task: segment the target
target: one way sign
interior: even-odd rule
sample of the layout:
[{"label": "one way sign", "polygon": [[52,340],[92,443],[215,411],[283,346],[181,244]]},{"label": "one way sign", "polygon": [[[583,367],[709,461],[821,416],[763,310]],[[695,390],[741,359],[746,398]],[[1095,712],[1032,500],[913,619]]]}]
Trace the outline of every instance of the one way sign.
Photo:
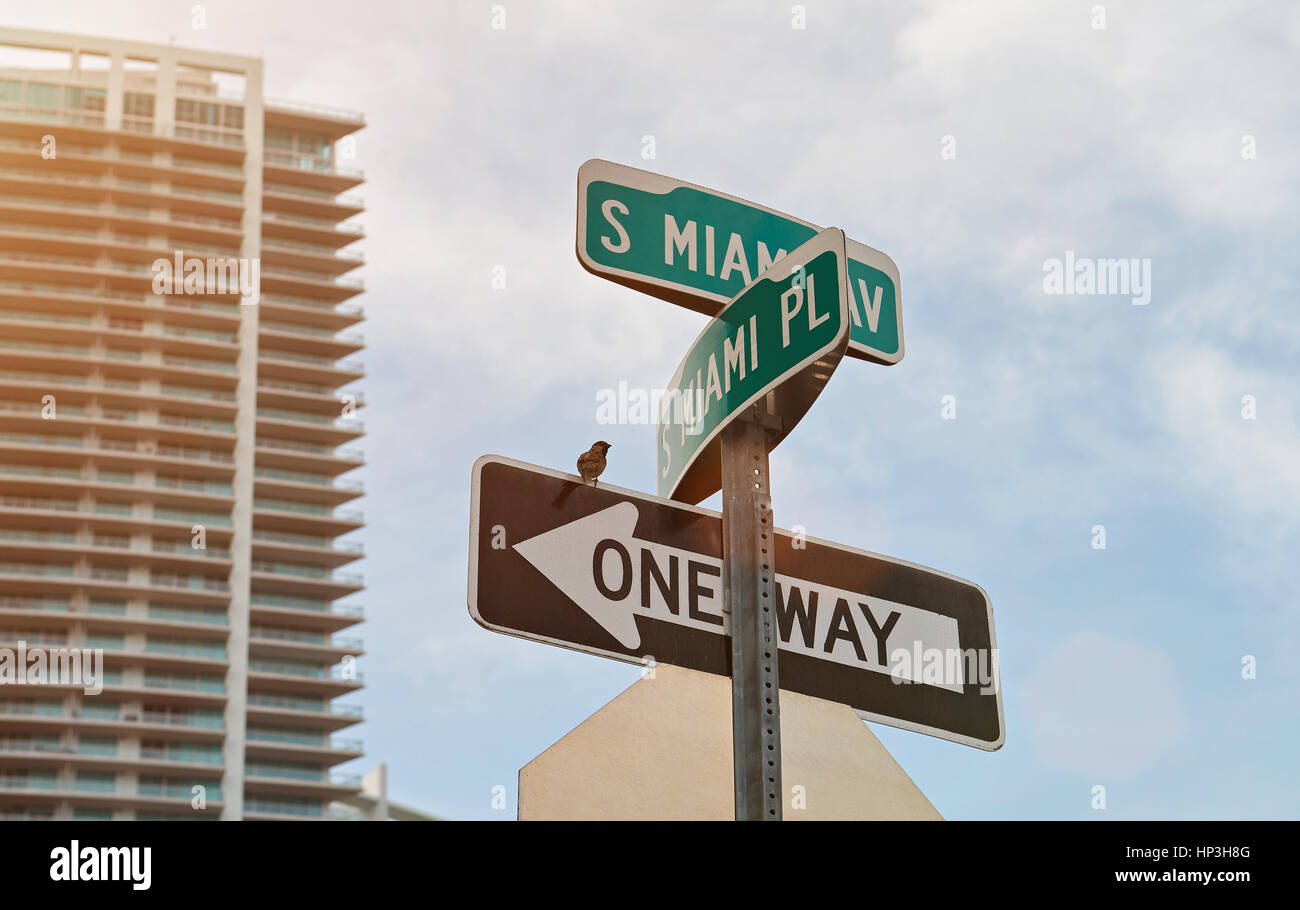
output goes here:
[{"label": "one way sign", "polygon": [[[491,455],[480,458],[473,468],[468,607],[475,620],[488,629],[634,663],[667,663],[730,676],[729,622],[721,599],[722,525],[720,513],[605,485],[590,488],[574,476]],[[861,717],[988,750],[998,749],[1004,741],[1003,715],[991,605],[980,587],[937,571],[855,549],[778,531],[775,539],[776,601],[782,688],[851,705]]]}]

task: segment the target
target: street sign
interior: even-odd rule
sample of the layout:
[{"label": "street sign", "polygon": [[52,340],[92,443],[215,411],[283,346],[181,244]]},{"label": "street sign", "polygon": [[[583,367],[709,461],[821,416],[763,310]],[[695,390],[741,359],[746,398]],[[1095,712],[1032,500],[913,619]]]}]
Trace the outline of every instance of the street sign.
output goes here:
[{"label": "street sign", "polygon": [[[578,173],[576,254],[584,268],[599,276],[711,316],[782,255],[809,241],[822,228],[771,209],[693,184],[595,158],[584,163]],[[886,254],[851,239],[848,243],[851,327],[848,355],[883,364],[896,364],[904,354],[898,267]]]},{"label": "street sign", "polygon": [[[486,454],[473,465],[468,604],[473,619],[490,630],[645,666],[666,663],[722,675],[731,675],[730,616],[722,610],[722,522],[720,513],[607,485],[588,486],[576,476]],[[863,718],[991,751],[1004,741],[1003,714],[991,604],[981,587],[941,572],[868,552],[776,530],[773,547],[781,688],[849,705]]]},{"label": "street sign", "polygon": [[657,485],[660,496],[696,503],[721,489],[721,430],[749,406],[764,399],[764,409],[778,418],[768,445],[769,452],[799,421],[815,401],[841,359],[848,339],[847,291],[844,234],[831,227],[777,262],[734,298],[699,334],[666,387],[660,406],[657,457]]}]

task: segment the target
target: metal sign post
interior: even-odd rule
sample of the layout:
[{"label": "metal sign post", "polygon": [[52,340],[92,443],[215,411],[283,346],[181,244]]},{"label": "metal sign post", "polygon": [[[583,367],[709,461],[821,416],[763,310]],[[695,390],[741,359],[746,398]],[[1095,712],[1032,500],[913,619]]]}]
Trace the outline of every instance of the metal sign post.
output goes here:
[{"label": "metal sign post", "polygon": [[730,423],[723,431],[721,441],[723,512],[723,554],[722,577],[724,610],[730,614],[735,817],[736,821],[782,820],[782,802],[778,649],[775,603],[775,538],[768,479],[769,432],[780,425],[761,403],[752,412]]}]

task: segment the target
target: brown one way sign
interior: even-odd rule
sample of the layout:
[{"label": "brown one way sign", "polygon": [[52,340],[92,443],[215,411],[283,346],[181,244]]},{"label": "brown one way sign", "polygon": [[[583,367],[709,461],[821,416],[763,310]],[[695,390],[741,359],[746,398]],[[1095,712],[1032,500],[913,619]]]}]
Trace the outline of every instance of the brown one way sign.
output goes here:
[{"label": "brown one way sign", "polygon": [[[730,676],[729,620],[721,596],[722,526],[721,513],[606,485],[590,487],[575,476],[487,454],[473,465],[468,607],[476,622],[491,630],[634,663],[665,663]],[[773,539],[776,603],[761,608],[775,611],[780,638],[781,688],[850,705],[862,718],[993,751],[1004,742],[1003,711],[991,603],[981,587],[938,571],[879,555],[778,530]]]}]

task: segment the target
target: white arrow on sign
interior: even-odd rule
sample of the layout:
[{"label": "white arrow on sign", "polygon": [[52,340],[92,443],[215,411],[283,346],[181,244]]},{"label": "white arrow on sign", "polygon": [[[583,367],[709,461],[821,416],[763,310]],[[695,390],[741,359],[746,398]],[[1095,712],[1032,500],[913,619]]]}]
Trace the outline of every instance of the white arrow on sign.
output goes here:
[{"label": "white arrow on sign", "polygon": [[[642,641],[635,617],[639,616],[723,635],[728,634],[729,618],[721,609],[720,559],[634,537],[638,513],[635,503],[623,502],[518,543],[513,548],[626,649],[636,649]],[[960,654],[958,623],[954,617],[779,574],[776,578],[780,649],[962,693],[964,674],[960,665],[940,679],[922,671],[922,662],[901,658],[898,652]]]}]

